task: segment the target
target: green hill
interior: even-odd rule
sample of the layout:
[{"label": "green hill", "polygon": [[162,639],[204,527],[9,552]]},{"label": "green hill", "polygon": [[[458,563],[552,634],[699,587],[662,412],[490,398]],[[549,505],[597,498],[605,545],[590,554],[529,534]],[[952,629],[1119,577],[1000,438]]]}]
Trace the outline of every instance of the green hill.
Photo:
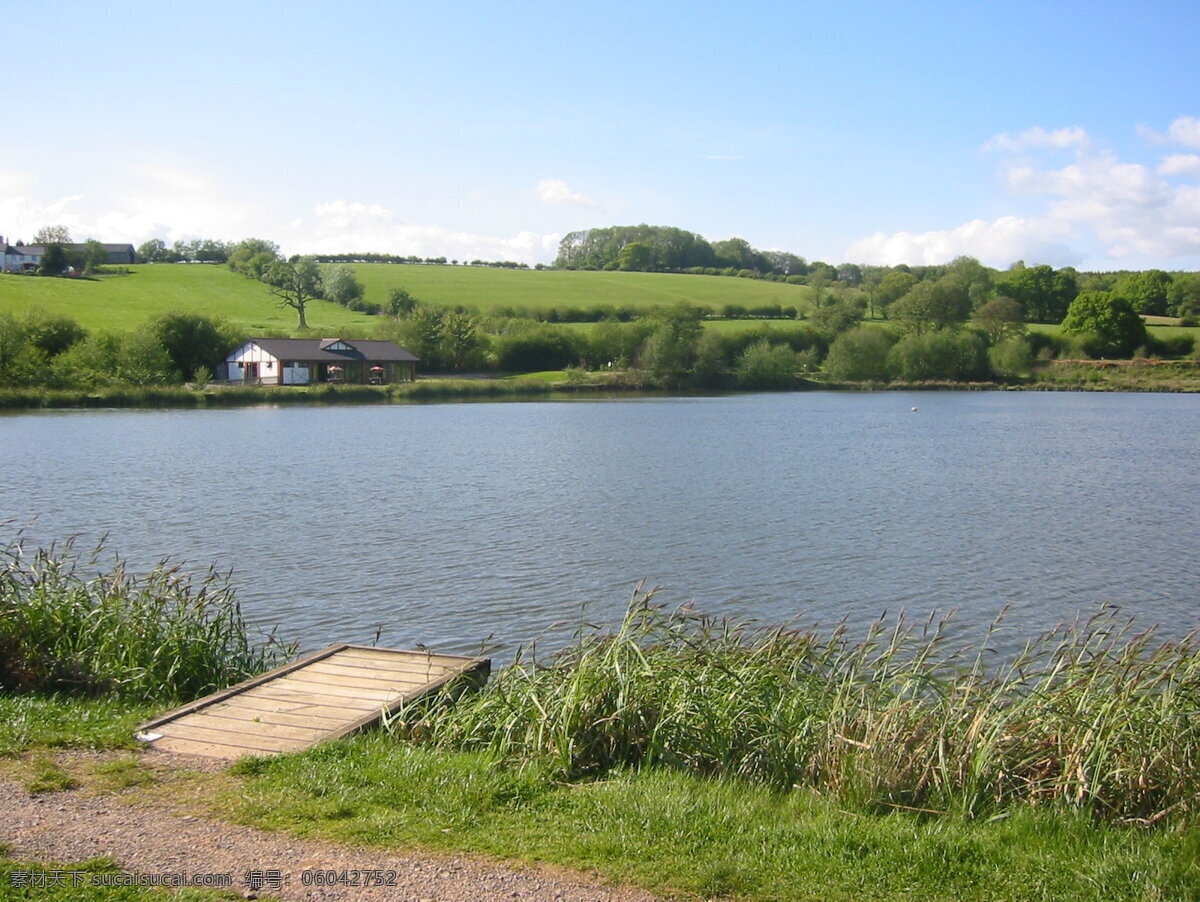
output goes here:
[{"label": "green hill", "polygon": [[[49,278],[19,275],[0,275],[0,312],[21,315],[32,309],[73,318],[89,330],[127,331],[135,329],[155,316],[167,312],[196,312],[226,320],[252,334],[286,335],[296,328],[296,314],[291,309],[281,308],[262,283],[251,281],[223,266],[209,265],[133,265],[129,275],[100,276],[94,279]],[[320,300],[309,308],[308,319],[312,332],[336,334],[353,328],[372,327],[372,318]]]},{"label": "green hill", "polygon": [[[683,301],[718,308],[729,303],[749,307],[768,305],[806,307],[810,289],[803,286],[738,278],[668,274],[504,269],[466,266],[359,264],[352,267],[365,289],[365,300],[385,305],[391,288],[403,288],[422,303],[441,306],[460,306],[486,314],[505,307],[528,309],[618,307],[641,309]],[[296,330],[296,315],[292,310],[280,307],[264,286],[218,265],[157,264],[130,267],[130,274],[78,279],[0,275],[0,312],[21,315],[32,309],[73,318],[89,330],[133,330],[158,314],[176,311],[201,313],[226,320],[252,334],[288,335]],[[373,328],[378,319],[318,300],[308,310],[310,333],[345,334]]]},{"label": "green hill", "polygon": [[602,305],[640,309],[685,302],[718,308],[730,303],[747,307],[771,305],[806,307],[811,288],[778,282],[713,276],[659,273],[547,270],[524,270],[463,266],[360,264],[351,266],[365,289],[365,300],[384,304],[391,288],[403,288],[423,303],[451,306],[459,305],[485,313],[506,307],[536,309],[555,307],[591,308]]}]

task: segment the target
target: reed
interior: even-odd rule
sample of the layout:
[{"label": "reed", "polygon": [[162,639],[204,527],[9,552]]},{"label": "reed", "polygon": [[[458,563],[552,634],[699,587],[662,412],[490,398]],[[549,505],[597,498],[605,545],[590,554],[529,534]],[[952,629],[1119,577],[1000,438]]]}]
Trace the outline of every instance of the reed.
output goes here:
[{"label": "reed", "polygon": [[998,654],[996,644],[1008,640],[1000,617],[977,645],[957,644],[947,618],[878,620],[861,638],[852,639],[844,625],[825,632],[794,626],[771,628],[704,617],[689,609],[667,610],[639,592],[616,630],[582,627],[569,647],[545,661],[527,651],[480,692],[428,713],[430,741],[449,747],[484,750],[505,761],[550,766],[562,778],[597,777],[621,767],[666,766],[700,774],[748,780],[783,789],[804,785],[856,807],[981,816],[996,814],[1014,803],[1071,805],[1107,818],[1150,824],[1195,815],[1200,797],[1200,649],[1195,634],[1177,642],[1157,642],[1154,630],[1138,631],[1110,608],[1031,640],[1015,653]]},{"label": "reed", "polygon": [[270,636],[253,641],[229,581],[212,569],[196,580],[164,561],[146,574],[134,574],[119,556],[106,568],[99,565],[104,543],[88,553],[81,553],[73,540],[28,552],[19,536],[0,550],[0,687],[13,691],[42,690],[84,695],[114,695],[135,700],[186,700],[257,674],[291,657],[295,650]]}]

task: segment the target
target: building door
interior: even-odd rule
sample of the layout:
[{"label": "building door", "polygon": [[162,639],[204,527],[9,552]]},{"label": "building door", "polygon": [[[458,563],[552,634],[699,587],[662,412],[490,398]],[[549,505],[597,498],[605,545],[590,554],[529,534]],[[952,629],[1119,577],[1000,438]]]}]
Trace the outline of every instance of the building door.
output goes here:
[{"label": "building door", "polygon": [[244,380],[248,383],[253,381],[256,382],[259,377],[259,364],[256,362],[252,363],[244,363]]}]

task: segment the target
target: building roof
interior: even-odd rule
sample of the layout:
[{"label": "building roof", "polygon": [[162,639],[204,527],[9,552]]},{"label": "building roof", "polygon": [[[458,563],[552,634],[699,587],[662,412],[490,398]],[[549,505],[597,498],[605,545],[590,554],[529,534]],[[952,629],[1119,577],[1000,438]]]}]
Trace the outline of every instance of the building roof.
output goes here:
[{"label": "building roof", "polygon": [[[10,248],[8,252],[39,256],[45,255],[46,245],[40,244],[30,244]],[[134,253],[133,244],[117,244],[101,243],[101,246],[107,254],[120,253]],[[86,243],[64,243],[60,245],[69,253],[79,253],[85,251]]]},{"label": "building roof", "polygon": [[352,360],[371,362],[418,362],[419,357],[391,342],[380,340],[340,340],[342,344],[349,346],[350,350],[328,350],[327,346],[339,340],[333,339],[289,339],[257,338],[248,340],[247,344],[255,344],[277,359],[322,362],[334,362]]}]

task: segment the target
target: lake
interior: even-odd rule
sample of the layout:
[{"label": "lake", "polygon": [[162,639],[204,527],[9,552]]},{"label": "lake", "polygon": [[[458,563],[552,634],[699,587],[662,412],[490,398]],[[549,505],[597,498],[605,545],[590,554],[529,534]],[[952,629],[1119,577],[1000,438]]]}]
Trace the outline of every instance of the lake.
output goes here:
[{"label": "lake", "polygon": [[1193,531],[1200,506],[1200,396],[1164,394],[816,392],[708,397],[380,406],[45,412],[0,416],[0,518],[35,544],[79,534],[86,545],[107,532],[107,548],[144,568],[165,557],[190,569],[229,568],[248,619],[310,648],[344,640],[472,653],[487,645],[501,657],[534,637],[553,648],[583,620],[608,623],[618,619],[639,580],[671,605],[693,600],[698,610],[776,623],[798,616],[828,625],[844,617],[856,626],[902,608],[914,616],[952,609],[965,628],[986,623],[1006,604],[1016,631],[1038,631],[1109,602],[1174,635],[1200,626],[1200,561]]}]

